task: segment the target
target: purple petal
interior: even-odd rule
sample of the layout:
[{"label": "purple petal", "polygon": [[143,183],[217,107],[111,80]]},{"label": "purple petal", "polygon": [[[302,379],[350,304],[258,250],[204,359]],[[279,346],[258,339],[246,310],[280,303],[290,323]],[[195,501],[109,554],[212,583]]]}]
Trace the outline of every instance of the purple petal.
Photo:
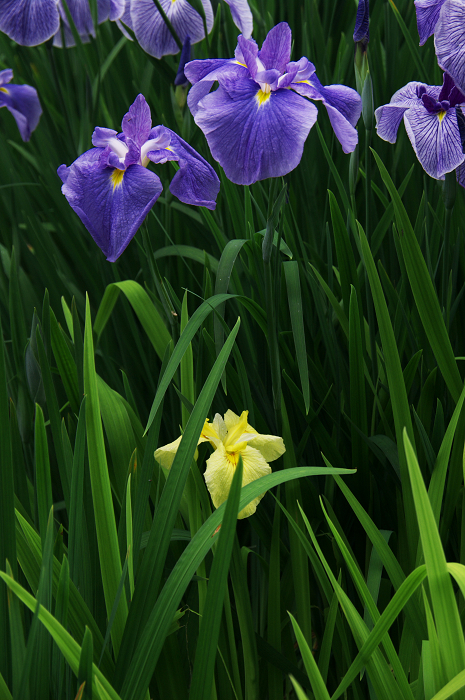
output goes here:
[{"label": "purple petal", "polygon": [[424,45],[428,38],[434,33],[437,22],[439,18],[441,8],[445,1],[446,0],[415,0],[414,4],[416,11],[418,32],[420,37],[420,45]]},{"label": "purple petal", "polygon": [[195,116],[198,106],[199,101],[208,93],[216,80],[221,76],[236,76],[239,78],[248,78],[249,72],[245,66],[239,64],[233,59],[208,59],[206,60],[196,60],[189,63],[185,66],[185,74],[187,78],[193,85],[188,94],[188,106],[193,116]]},{"label": "purple petal", "polygon": [[[236,81],[220,77],[220,86],[215,92],[204,97],[199,104],[195,120],[206,136],[213,157],[220,163],[229,179],[238,184],[250,184],[258,180],[284,175],[294,169],[301,160],[304,143],[317,117],[317,111],[314,105],[289,90],[278,90],[265,97],[252,79]],[[259,92],[263,98],[260,102]]]},{"label": "purple petal", "polygon": [[217,197],[220,187],[220,182],[213,168],[187,143],[171,130],[165,129],[171,133],[170,148],[177,157],[179,168],[170,185],[170,190],[180,201],[197,206],[203,206],[211,210],[215,210]]},{"label": "purple petal", "polygon": [[323,101],[336,136],[340,142],[345,153],[349,153],[354,150],[358,142],[358,136],[355,126],[360,116],[362,107],[360,95],[353,89],[343,85],[322,86],[314,73],[309,80],[294,83],[290,86],[298,93],[311,99]]},{"label": "purple petal", "polygon": [[[89,4],[89,0],[66,0],[67,5],[75,27],[78,33],[84,40],[90,36],[95,36],[95,30]],[[69,28],[69,23],[65,9],[62,4],[62,0],[60,0],[58,5],[64,26]]]},{"label": "purple petal", "polygon": [[6,106],[15,118],[22,140],[29,141],[32,131],[37,127],[42,111],[36,89],[27,85],[15,85],[9,84],[8,87],[0,86],[0,107]]},{"label": "purple petal", "polygon": [[[179,53],[179,48],[168,29],[162,17],[156,8],[152,0],[137,0],[137,3],[131,1],[131,20],[136,37],[143,49],[151,55],[160,58],[164,55]],[[189,35],[193,44],[202,40],[205,36],[204,31],[203,19],[195,9],[185,0],[177,0],[173,4],[172,0],[160,0],[161,5],[179,37],[182,42]],[[202,0],[202,4],[205,11],[207,22],[207,30],[210,31],[213,25],[213,13],[209,0]]]},{"label": "purple petal", "polygon": [[438,61],[440,67],[451,75],[457,87],[465,94],[465,4],[446,0],[441,10],[439,18],[435,28],[435,48]]},{"label": "purple petal", "polygon": [[95,127],[94,131],[92,135],[92,143],[94,147],[106,148],[111,138],[116,138],[117,134],[115,130],[103,127]]},{"label": "purple petal", "polygon": [[4,85],[10,82],[13,78],[13,70],[11,69],[5,69],[0,71],[0,86]]},{"label": "purple petal", "polygon": [[259,53],[259,57],[267,69],[276,68],[280,73],[284,72],[290,59],[292,38],[292,34],[289,25],[285,22],[281,22],[273,27],[268,34]]},{"label": "purple petal", "polygon": [[254,79],[258,70],[257,59],[259,53],[257,43],[252,39],[247,40],[241,34],[238,38],[238,49],[240,50],[241,58],[240,62],[245,64],[251,75]]},{"label": "purple petal", "polygon": [[63,181],[62,191],[70,205],[77,214],[109,261],[114,262],[126,248],[162,191],[162,185],[157,175],[139,165],[132,165],[125,171],[108,168],[101,169],[98,164],[101,149],[92,149],[82,155],[67,170],[60,166],[58,173]]},{"label": "purple petal", "polygon": [[190,62],[191,52],[191,45],[190,36],[187,36],[184,41],[179,64],[176,76],[174,82],[174,86],[188,86],[188,81],[185,75],[184,69],[187,63]]},{"label": "purple petal", "polygon": [[462,151],[462,147],[456,114],[454,108],[442,113],[430,113],[421,105],[417,105],[410,108],[404,115],[404,121],[408,135],[417,156],[422,166],[429,175],[436,179],[443,179],[445,173],[453,170],[461,164],[465,157]]},{"label": "purple petal", "polygon": [[381,106],[375,110],[376,126],[377,132],[379,137],[391,143],[395,143],[397,136],[397,132],[403,116],[407,109],[422,102],[418,95],[418,89],[423,88],[428,90],[428,93],[437,99],[440,93],[440,88],[437,86],[424,86],[424,84],[417,82],[410,82],[394,94],[389,104]]},{"label": "purple petal", "polygon": [[150,109],[143,95],[139,94],[129,109],[128,113],[123,117],[122,124],[122,131],[127,138],[133,140],[140,148],[143,144],[148,139],[152,124]]},{"label": "purple petal", "polygon": [[0,30],[19,44],[29,46],[34,46],[49,40],[59,29],[59,15],[57,7],[57,0],[1,0],[0,7]]},{"label": "purple petal", "polygon": [[230,7],[231,14],[234,22],[246,39],[250,38],[253,30],[253,17],[249,6],[247,0],[224,0]]}]

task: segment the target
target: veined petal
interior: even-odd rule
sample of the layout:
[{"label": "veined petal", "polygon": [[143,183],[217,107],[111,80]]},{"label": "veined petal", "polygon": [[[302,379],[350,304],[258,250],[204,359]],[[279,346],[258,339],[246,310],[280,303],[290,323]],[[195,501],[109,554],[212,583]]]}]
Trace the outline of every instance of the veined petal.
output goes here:
[{"label": "veined petal", "polygon": [[52,37],[58,30],[60,21],[57,6],[57,0],[3,0],[0,4],[0,31],[4,32],[13,40],[22,45],[29,46],[39,45]]},{"label": "veined petal", "polygon": [[445,1],[446,0],[415,0],[414,4],[416,11],[418,33],[420,37],[420,45],[424,45],[428,38],[434,33],[437,22],[439,18],[441,8]]},{"label": "veined petal", "polygon": [[422,166],[429,175],[436,179],[444,179],[444,174],[453,170],[463,162],[465,157],[463,153],[455,109],[450,109],[446,112],[430,113],[422,107],[417,106],[409,109],[404,116],[404,121],[408,135],[417,156]]},{"label": "veined petal", "polygon": [[[160,447],[156,450],[154,454],[154,458],[164,467],[168,469],[171,468],[173,462],[178,448],[182,438],[182,434],[174,441],[164,446]],[[198,445],[209,440],[202,433],[198,441]]]},{"label": "veined petal", "polygon": [[193,86],[189,91],[187,100],[189,108],[194,117],[198,108],[198,104],[203,97],[208,94],[215,82],[221,76],[235,75],[240,78],[246,78],[250,75],[247,67],[243,65],[239,65],[235,59],[208,59],[204,60],[194,60],[185,65],[185,76]]},{"label": "veined petal", "polygon": [[242,34],[246,39],[250,38],[253,31],[253,17],[247,0],[224,0],[229,5],[232,17],[235,24],[238,27]]},{"label": "veined petal", "polygon": [[444,5],[442,6],[439,18],[435,28],[435,49],[439,65],[452,76],[457,87],[465,94],[465,3],[449,0],[445,0]]},{"label": "veined petal", "polygon": [[376,126],[377,132],[379,137],[391,143],[395,143],[397,136],[397,132],[405,112],[411,107],[415,105],[422,105],[421,99],[418,97],[417,88],[427,87],[428,93],[437,99],[440,93],[441,88],[437,86],[425,86],[419,82],[410,82],[394,94],[389,104],[381,106],[375,110]]},{"label": "veined petal", "polygon": [[273,461],[279,458],[286,450],[282,437],[272,435],[258,434],[253,439],[249,441],[249,445],[260,452],[265,460],[269,462]]},{"label": "veined petal", "polygon": [[[95,36],[95,30],[89,4],[89,0],[65,0],[77,31],[82,39],[85,40],[90,36]],[[69,22],[61,0],[59,0],[58,6],[64,26],[69,28]],[[72,44],[68,44],[68,41],[64,42],[68,45],[74,45],[74,39],[72,39]]]},{"label": "veined petal", "polygon": [[171,132],[170,148],[177,156],[179,168],[169,186],[170,192],[182,202],[196,206],[203,206],[211,210],[215,209],[220,186],[220,181],[211,165],[186,142],[175,133]]},{"label": "veined petal", "polygon": [[33,130],[37,127],[42,111],[36,89],[28,85],[9,85],[0,87],[0,107],[6,106],[15,119],[23,141],[28,141]]},{"label": "veined petal", "polygon": [[344,85],[337,85],[323,86],[314,74],[307,80],[292,83],[291,88],[296,92],[311,99],[322,101],[326,108],[334,131],[343,148],[344,153],[349,153],[354,150],[358,142],[358,135],[355,126],[360,116],[362,107],[361,98],[355,90]]},{"label": "veined petal", "polygon": [[[151,0],[131,0],[131,20],[137,39],[144,50],[159,59],[164,55],[179,53],[179,48],[168,29],[162,17]],[[185,0],[160,0],[160,4],[168,17],[180,39],[183,42],[188,34],[192,44],[204,39],[204,29],[203,20],[197,11]],[[201,0],[206,14],[208,32],[213,27],[213,13],[209,0]]]},{"label": "veined petal", "polygon": [[[237,464],[239,455],[228,454],[221,442],[218,447],[206,462],[207,466],[204,477],[214,505],[216,509],[227,499],[230,489],[235,468]],[[271,469],[259,451],[248,446],[240,453],[243,460],[243,472],[242,487],[261,477],[271,473]],[[260,500],[265,494],[261,494],[239,513],[238,519],[248,517],[254,513]]]},{"label": "veined petal", "polygon": [[122,130],[126,138],[130,139],[140,148],[148,140],[152,125],[151,114],[150,109],[143,95],[139,94],[122,120]]},{"label": "veined petal", "polygon": [[121,254],[135,234],[146,215],[158,198],[162,190],[161,182],[157,175],[137,164],[131,165],[124,171],[111,168],[100,168],[98,162],[102,150],[97,148],[86,152],[81,156],[67,169],[63,171],[63,165],[59,170],[59,174],[63,181],[62,191],[70,204],[110,262],[114,262]]},{"label": "veined petal", "polygon": [[220,87],[213,93],[206,95],[199,103],[194,119],[205,135],[214,158],[220,163],[229,179],[238,184],[250,184],[258,180],[285,175],[296,167],[301,159],[305,140],[317,117],[317,110],[311,103],[286,89],[280,90],[264,95],[252,79],[237,81],[224,77],[219,77]]},{"label": "veined petal", "polygon": [[259,56],[266,69],[276,68],[281,74],[285,71],[286,67],[290,60],[292,37],[291,29],[286,22],[281,22],[273,27],[269,32],[263,43]]}]

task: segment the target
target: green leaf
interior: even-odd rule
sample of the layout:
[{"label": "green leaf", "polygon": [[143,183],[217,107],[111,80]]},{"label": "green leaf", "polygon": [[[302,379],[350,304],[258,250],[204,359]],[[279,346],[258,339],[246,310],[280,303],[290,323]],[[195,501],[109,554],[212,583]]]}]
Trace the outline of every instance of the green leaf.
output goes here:
[{"label": "green leaf", "polygon": [[308,414],[310,403],[310,392],[305,335],[303,315],[303,308],[300,281],[299,267],[297,261],[283,262],[283,267],[285,275],[290,315],[296,355],[306,412]]},{"label": "green leaf", "polygon": [[[87,441],[90,475],[100,563],[107,615],[110,616],[122,573],[112,496],[106,457],[98,394],[97,376],[95,370],[91,318],[88,298],[86,308],[86,319],[84,343],[84,380],[86,399],[86,413]],[[113,645],[117,654],[120,645],[127,616],[127,605],[125,597],[122,595],[112,629]]]}]

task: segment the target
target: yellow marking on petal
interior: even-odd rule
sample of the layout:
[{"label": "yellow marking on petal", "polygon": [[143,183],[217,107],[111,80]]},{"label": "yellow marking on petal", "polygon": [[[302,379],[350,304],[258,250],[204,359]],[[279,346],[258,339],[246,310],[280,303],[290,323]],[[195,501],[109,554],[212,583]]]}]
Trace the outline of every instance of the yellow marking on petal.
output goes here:
[{"label": "yellow marking on petal", "polygon": [[226,456],[228,461],[235,467],[237,466],[239,458],[239,452],[227,452]]},{"label": "yellow marking on petal", "polygon": [[268,101],[271,95],[271,91],[266,92],[260,89],[257,94],[256,96],[259,106],[261,106]]},{"label": "yellow marking on petal", "polygon": [[297,83],[301,83],[310,84],[310,81],[306,79],[302,80],[294,81],[293,82]]},{"label": "yellow marking on petal", "polygon": [[440,110],[442,111],[438,112],[438,118],[441,123],[443,119],[446,114],[446,111],[444,110]]},{"label": "yellow marking on petal", "polygon": [[113,186],[113,191],[117,188],[115,187],[121,186],[123,180],[124,174],[125,171],[115,168],[112,173],[110,177],[110,180]]},{"label": "yellow marking on petal", "polygon": [[237,60],[233,62],[235,63],[242,66],[247,68],[246,64],[243,63]]},{"label": "yellow marking on petal", "polygon": [[8,89],[4,87],[0,87],[0,91],[5,93],[8,94],[9,94],[9,93]]}]

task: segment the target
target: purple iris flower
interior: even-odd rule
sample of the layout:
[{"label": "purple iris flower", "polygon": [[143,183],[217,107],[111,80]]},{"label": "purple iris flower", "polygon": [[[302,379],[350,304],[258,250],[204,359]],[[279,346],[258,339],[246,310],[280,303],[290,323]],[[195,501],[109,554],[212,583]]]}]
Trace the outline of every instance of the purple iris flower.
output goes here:
[{"label": "purple iris flower", "polygon": [[[315,73],[315,67],[304,57],[296,62],[290,62],[291,44],[291,31],[287,23],[283,22],[275,26],[268,34],[260,51],[254,40],[239,36],[234,59],[212,59],[191,61],[185,68],[185,75],[193,85],[188,96],[188,104],[196,123],[206,136],[213,157],[220,163],[229,179],[238,184],[248,184],[267,178],[285,175],[298,165],[302,156],[304,143],[317,117],[317,108],[307,98],[322,101],[326,108],[334,130],[345,152],[353,152],[358,140],[355,125],[361,113],[361,99],[356,91],[342,85],[322,86]],[[209,93],[216,80],[219,84],[218,90]]]},{"label": "purple iris flower", "polygon": [[[127,4],[122,20],[133,30],[139,43],[147,53],[157,58],[167,55],[179,53],[179,48],[160,13],[152,0],[126,0]],[[200,41],[205,37],[205,31],[203,18],[192,6],[187,0],[160,0],[160,4],[180,40],[184,42],[188,35],[192,45]],[[234,22],[248,38],[252,33],[253,19],[247,0],[225,0],[230,7]],[[210,0],[201,0],[206,20],[208,34],[213,26],[214,19],[212,6]]]},{"label": "purple iris flower", "polygon": [[354,42],[357,43],[361,42],[364,48],[366,47],[369,41],[369,0],[359,0],[354,31],[353,38]]},{"label": "purple iris flower", "polygon": [[389,104],[379,107],[375,112],[378,136],[391,143],[396,142],[397,132],[403,116],[406,130],[415,152],[424,170],[433,178],[443,180],[445,173],[450,172],[459,167],[465,159],[457,113],[465,103],[465,96],[456,86],[450,75],[444,73],[443,86],[430,86],[417,82],[411,82],[395,93]]},{"label": "purple iris flower", "polygon": [[19,85],[9,84],[13,77],[13,72],[10,68],[0,71],[0,107],[7,107],[15,119],[23,141],[28,141],[33,130],[37,127],[42,111],[36,89],[28,85]]},{"label": "purple iris flower", "polygon": [[[60,20],[61,18],[66,45],[74,45],[74,41],[66,13],[61,0],[0,0],[0,30],[21,45],[32,46],[39,45],[54,36],[54,44],[61,46]],[[88,0],[67,0],[67,6],[77,30],[83,41],[88,41],[90,36],[96,36]],[[107,20],[118,20],[124,12],[125,0],[97,0],[98,20],[99,24]]]},{"label": "purple iris flower", "polygon": [[112,129],[96,127],[92,137],[93,148],[81,155],[71,166],[61,165],[57,171],[63,182],[62,191],[70,204],[110,262],[114,262],[125,249],[161,193],[162,185],[158,176],[146,167],[150,161],[157,163],[177,161],[179,168],[170,184],[170,192],[185,203],[214,209],[220,185],[218,178],[212,167],[193,149],[171,130],[163,126],[152,127],[150,110],[144,97],[139,94],[122,121],[122,134]]}]

